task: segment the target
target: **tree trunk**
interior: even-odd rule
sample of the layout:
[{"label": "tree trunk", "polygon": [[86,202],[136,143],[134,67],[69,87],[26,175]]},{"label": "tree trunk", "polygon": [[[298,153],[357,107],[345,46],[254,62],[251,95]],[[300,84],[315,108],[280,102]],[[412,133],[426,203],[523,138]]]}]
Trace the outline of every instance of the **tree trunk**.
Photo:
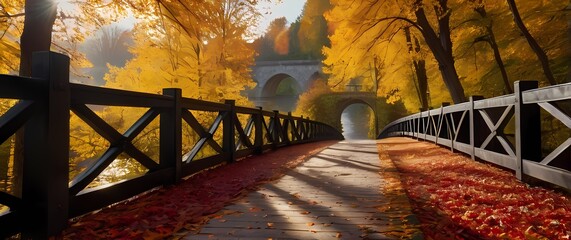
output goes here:
[{"label": "tree trunk", "polygon": [[550,85],[556,85],[557,83],[555,80],[552,72],[549,65],[549,60],[546,54],[534,38],[530,33],[527,28],[524,24],[522,20],[516,4],[514,0],[507,0],[509,7],[514,19],[514,22],[520,31],[524,36],[532,49],[537,56],[538,59],[541,63],[544,73]]},{"label": "tree trunk", "polygon": [[[465,94],[454,65],[454,59],[452,53],[452,44],[450,38],[449,15],[439,17],[439,25],[440,33],[437,35],[428,20],[422,7],[420,7],[415,11],[415,15],[425,41],[431,50],[435,58],[439,64],[439,67],[442,77],[454,103],[466,102]],[[445,12],[450,12],[446,7],[446,1],[441,0],[443,14],[450,14]]]},{"label": "tree trunk", "polygon": [[[506,94],[510,94],[513,93],[512,86],[509,80],[506,69],[501,56],[493,30],[493,23],[490,19],[485,27],[487,35],[485,41],[489,44],[493,51],[495,60],[500,70],[504,84]],[[487,12],[481,0],[477,2],[479,4],[473,9],[484,19],[488,19]]]},{"label": "tree trunk", "polygon": [[[49,51],[51,44],[51,35],[57,12],[57,5],[51,0],[25,0],[25,16],[23,32],[20,41],[20,48],[21,52],[19,74],[27,77],[31,76],[31,69],[32,53],[38,51]],[[16,134],[16,140],[14,154],[14,169],[13,192],[15,196],[21,196],[21,191],[23,171],[23,165],[24,155],[23,151],[24,143],[24,130],[22,127]]]},{"label": "tree trunk", "polygon": [[50,51],[52,29],[55,21],[57,10],[57,5],[51,0],[26,0],[25,5],[25,18],[23,32],[21,38],[21,51],[20,68],[19,70],[20,76],[31,76],[31,61],[32,53],[38,51]]},{"label": "tree trunk", "polygon": [[[426,75],[425,61],[417,58],[413,58],[413,65],[416,77],[417,84],[418,88],[418,95],[422,110],[423,109],[428,109],[429,107],[427,92],[428,93],[427,73]],[[409,54],[413,55],[416,54],[420,54],[420,48],[418,40],[415,38],[414,46],[412,39],[409,26],[404,29],[404,30],[407,43],[408,47]]]},{"label": "tree trunk", "polygon": [[425,109],[429,109],[430,106],[428,88],[428,80],[426,70],[425,61],[423,60],[418,60],[414,62],[414,67],[418,83],[420,93],[421,93],[422,108]]},{"label": "tree trunk", "polygon": [[493,31],[491,23],[490,26],[486,27],[488,34],[489,37],[488,42],[494,53],[494,57],[497,64],[501,73],[505,89],[508,94],[514,93],[513,92],[513,90],[509,81],[509,80],[505,66],[501,57],[501,55]]}]

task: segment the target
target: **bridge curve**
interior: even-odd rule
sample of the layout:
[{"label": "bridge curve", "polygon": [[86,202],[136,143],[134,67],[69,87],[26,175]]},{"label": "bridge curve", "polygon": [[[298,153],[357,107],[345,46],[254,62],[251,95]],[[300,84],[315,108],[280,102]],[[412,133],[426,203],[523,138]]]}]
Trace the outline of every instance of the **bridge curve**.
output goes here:
[{"label": "bridge curve", "polygon": [[315,60],[289,60],[287,61],[264,61],[256,62],[255,66],[252,67],[252,77],[258,84],[256,88],[259,91],[258,96],[267,96],[271,94],[270,92],[265,92],[262,90],[272,90],[268,84],[272,84],[274,85],[283,79],[277,78],[275,76],[290,76],[297,82],[304,92],[310,85],[316,74],[322,75],[322,66],[321,61]]},{"label": "bridge curve", "polygon": [[[376,93],[372,92],[334,92],[330,94],[335,96],[335,109],[331,109],[334,113],[334,121],[331,125],[341,127],[341,116],[344,110],[351,105],[356,104],[363,104],[369,106],[373,113],[375,117],[375,126],[379,125],[378,124],[378,111],[376,103],[377,98]],[[378,134],[378,129],[375,129],[375,134]]]}]

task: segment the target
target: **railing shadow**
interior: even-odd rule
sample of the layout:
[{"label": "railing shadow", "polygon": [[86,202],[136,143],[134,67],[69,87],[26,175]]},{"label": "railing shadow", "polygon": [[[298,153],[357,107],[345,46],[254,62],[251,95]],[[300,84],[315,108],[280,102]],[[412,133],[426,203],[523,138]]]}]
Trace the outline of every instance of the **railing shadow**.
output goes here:
[{"label": "railing shadow", "polygon": [[527,176],[560,186],[566,189],[571,189],[571,164],[569,160],[571,145],[571,139],[566,139],[550,150],[542,149],[542,134],[542,129],[552,121],[545,121],[542,114],[562,123],[560,131],[570,131],[571,123],[570,110],[565,108],[566,104],[559,103],[571,101],[571,83],[539,88],[537,81],[519,81],[514,84],[515,93],[508,95],[487,99],[477,96],[471,97],[469,102],[452,105],[445,103],[439,108],[418,113],[397,120],[387,125],[379,134],[378,138],[384,138],[396,136],[403,136],[432,142],[469,155],[474,159],[480,159],[514,171],[518,179],[525,181]]},{"label": "railing shadow", "polygon": [[[9,211],[0,217],[0,238],[22,231],[24,238],[46,238],[57,234],[66,227],[69,219],[129,198],[159,186],[174,184],[186,176],[254,154],[260,154],[266,150],[290,145],[322,140],[343,139],[342,135],[331,126],[304,118],[261,109],[236,106],[233,100],[217,103],[182,97],[181,89],[164,89],[162,95],[112,89],[69,83],[69,57],[60,54],[49,52],[34,53],[32,78],[0,75],[0,98],[20,100],[17,104],[0,116],[0,143],[6,141],[20,129],[25,127],[23,163],[23,181],[21,197],[0,191],[0,204],[8,207]],[[95,160],[82,172],[70,180],[70,130],[70,111],[110,145],[103,147],[103,154]],[[145,169],[145,174],[105,186],[89,187],[92,182],[120,156],[125,155]],[[119,131],[90,105],[143,108],[148,110],[130,126],[126,126],[124,131]],[[156,122],[158,131],[158,159],[154,159],[148,151],[137,147],[134,141],[143,134],[144,130]],[[197,139],[188,152],[182,152],[183,125],[187,125]],[[206,112],[216,116],[210,126],[202,126],[194,112]],[[197,157],[208,146],[214,154],[203,157]],[[241,118],[248,118],[243,125]]]}]

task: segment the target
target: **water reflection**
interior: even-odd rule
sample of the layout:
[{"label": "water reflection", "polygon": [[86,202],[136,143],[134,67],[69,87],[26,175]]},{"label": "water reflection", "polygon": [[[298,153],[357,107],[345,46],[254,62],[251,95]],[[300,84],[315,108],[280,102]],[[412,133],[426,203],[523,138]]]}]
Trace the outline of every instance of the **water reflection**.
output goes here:
[{"label": "water reflection", "polygon": [[346,108],[343,112],[341,116],[341,122],[345,139],[369,139],[370,124],[370,120],[372,116],[372,110],[367,105],[363,104],[352,104]]}]

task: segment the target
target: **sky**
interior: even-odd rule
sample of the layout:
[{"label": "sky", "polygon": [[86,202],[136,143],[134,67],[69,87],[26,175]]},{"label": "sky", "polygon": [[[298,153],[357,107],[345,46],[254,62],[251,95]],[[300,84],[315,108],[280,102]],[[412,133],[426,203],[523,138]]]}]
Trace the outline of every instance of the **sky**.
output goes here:
[{"label": "sky", "polygon": [[[258,24],[258,28],[254,31],[258,36],[263,34],[267,29],[271,21],[277,18],[282,17],[286,17],[289,24],[296,20],[299,15],[301,15],[303,7],[306,1],[307,0],[281,0],[281,3],[261,1],[257,7],[262,14],[262,18],[260,20]],[[132,28],[132,27],[136,21],[133,17],[127,17],[119,22],[118,25],[127,28]],[[67,0],[59,0],[60,4],[67,2]]]},{"label": "sky", "polygon": [[271,21],[277,18],[285,16],[289,23],[293,22],[301,13],[306,0],[282,0],[281,3],[277,3],[273,2],[271,3],[265,2],[261,3],[258,7],[263,16],[263,17],[259,23],[257,33],[261,35],[265,32]]}]

